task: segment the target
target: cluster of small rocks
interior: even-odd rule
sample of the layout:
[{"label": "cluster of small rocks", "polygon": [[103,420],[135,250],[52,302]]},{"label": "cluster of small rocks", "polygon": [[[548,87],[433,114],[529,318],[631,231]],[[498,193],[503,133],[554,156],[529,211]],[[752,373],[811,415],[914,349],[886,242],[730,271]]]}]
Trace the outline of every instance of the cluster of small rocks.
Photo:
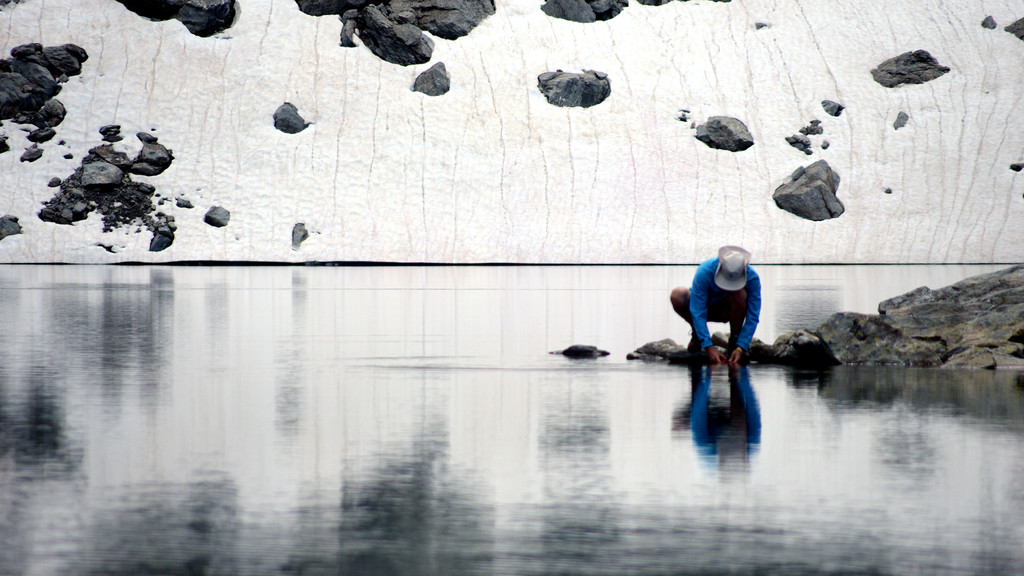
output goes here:
[{"label": "cluster of small rocks", "polygon": [[[56,134],[55,128],[65,119],[66,111],[62,103],[55,98],[69,77],[80,74],[82,63],[89,59],[86,51],[77,45],[71,44],[45,47],[37,42],[18,46],[11,49],[9,58],[0,60],[0,124],[4,120],[10,120],[17,124],[32,126],[27,138],[31,144],[20,157],[21,162],[33,162],[43,156],[43,150],[39,145],[53,139]],[[0,154],[11,149],[6,137],[0,135]]]},{"label": "cluster of small rocks", "polygon": [[237,8],[235,0],[116,0],[129,10],[147,19],[161,21],[177,19],[195,36],[208,37],[223,31],[232,25],[236,16]]},{"label": "cluster of small rocks", "polygon": [[161,144],[153,134],[141,132],[136,135],[142,143],[142,149],[133,157],[115,149],[111,143],[121,140],[119,125],[101,127],[101,134],[108,143],[92,148],[72,175],[55,183],[60,192],[45,202],[37,217],[42,221],[65,225],[84,220],[94,211],[102,215],[104,232],[133,225],[149,229],[155,235],[149,249],[155,251],[163,250],[173,242],[175,227],[173,216],[158,212],[154,215],[155,207],[153,200],[156,190],[150,183],[133,181],[131,174],[150,176],[159,175],[169,167],[173,160],[173,153]]}]

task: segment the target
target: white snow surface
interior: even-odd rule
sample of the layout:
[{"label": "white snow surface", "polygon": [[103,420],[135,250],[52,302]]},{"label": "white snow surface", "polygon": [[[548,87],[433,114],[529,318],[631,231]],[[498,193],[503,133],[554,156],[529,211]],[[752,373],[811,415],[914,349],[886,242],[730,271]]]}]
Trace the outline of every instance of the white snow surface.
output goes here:
[{"label": "white snow surface", "polygon": [[[146,21],[113,0],[27,0],[0,9],[0,50],[31,42],[81,45],[90,58],[57,96],[69,113],[38,162],[19,163],[27,134],[8,120],[0,129],[13,149],[0,155],[0,214],[18,216],[25,233],[0,240],[0,262],[319,261],[593,263],[690,263],[702,261],[723,244],[739,244],[753,251],[755,262],[790,263],[1007,263],[1024,261],[1024,175],[1008,168],[1024,159],[1024,42],[1002,29],[1024,15],[1021,0],[746,0],[721,3],[698,0],[649,7],[633,2],[610,21],[582,24],[551,18],[540,11],[540,0],[498,0],[497,11],[463,39],[436,41],[431,63],[407,67],[386,63],[363,47],[339,47],[340,19],[304,15],[292,0],[239,0],[240,13],[232,28],[211,38],[193,37],[179,21]],[[179,226],[171,248],[149,253],[150,232],[133,228],[104,233],[98,213],[70,227],[40,221],[36,213],[55,192],[46,182],[69,176],[100,139],[99,126],[120,123],[125,139],[116,146],[133,155],[141,147],[133,134],[150,130],[176,157],[166,173],[133,179],[153,183]],[[835,220],[810,222],[777,208],[771,194],[796,168],[824,158],[842,178],[838,194],[847,211]],[[601,70],[611,79],[611,97],[590,109],[549,105],[537,88],[537,75],[554,70]],[[874,82],[869,71],[887,58],[916,49],[926,49],[951,72],[925,84],[886,88]],[[713,150],[695,139],[691,123],[676,120],[683,108],[698,125],[713,115],[736,116],[748,126],[756,144],[742,153]],[[434,98],[409,90],[417,74],[442,61],[451,75],[451,92]],[[274,130],[271,114],[287,100],[313,125],[295,136]],[[807,157],[784,141],[815,118],[821,120],[825,135],[811,137],[815,153]],[[232,219],[224,229],[205,225],[203,215],[214,204],[228,208]],[[312,236],[293,251],[290,232],[296,222],[304,222]],[[824,98],[847,106],[838,118],[823,112]],[[906,128],[892,129],[900,110],[911,116]],[[176,208],[177,197],[192,199],[195,209]],[[988,14],[1000,25],[992,31],[980,25]]]}]

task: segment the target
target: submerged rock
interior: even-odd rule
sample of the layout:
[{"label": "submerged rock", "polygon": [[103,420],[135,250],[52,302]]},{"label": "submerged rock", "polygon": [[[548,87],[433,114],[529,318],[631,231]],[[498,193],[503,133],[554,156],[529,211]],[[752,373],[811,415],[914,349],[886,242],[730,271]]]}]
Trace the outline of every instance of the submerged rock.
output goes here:
[{"label": "submerged rock", "polygon": [[570,73],[559,70],[554,72],[549,71],[538,75],[538,88],[550,104],[561,107],[580,107],[587,108],[601,103],[611,94],[610,81],[606,73],[590,70],[585,70],[581,73]]},{"label": "submerged rock", "polygon": [[705,124],[697,126],[695,138],[712,148],[735,152],[746,150],[754,144],[752,136],[744,123],[736,118],[721,116],[711,116]]},{"label": "submerged rock", "polygon": [[928,52],[923,49],[904,53],[883,62],[870,72],[874,78],[880,85],[891,88],[904,84],[920,84],[937,78],[949,72],[950,68],[939,64],[935,58]]},{"label": "submerged rock", "polygon": [[789,180],[778,187],[772,196],[778,207],[802,218],[814,221],[819,221],[835,218],[844,213],[845,208],[836,195],[840,180],[839,176],[824,159],[805,167],[798,168],[792,175]]}]

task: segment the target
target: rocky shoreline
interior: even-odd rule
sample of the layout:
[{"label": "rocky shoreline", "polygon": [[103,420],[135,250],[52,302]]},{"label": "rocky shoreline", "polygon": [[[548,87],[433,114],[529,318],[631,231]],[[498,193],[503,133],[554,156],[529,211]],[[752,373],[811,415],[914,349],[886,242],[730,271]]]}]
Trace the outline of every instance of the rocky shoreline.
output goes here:
[{"label": "rocky shoreline", "polygon": [[[817,328],[797,330],[780,335],[771,346],[755,338],[750,348],[748,358],[751,363],[785,365],[812,368],[851,364],[1024,370],[1024,265],[1016,265],[1005,269],[972,277],[940,289],[922,287],[879,303],[878,314],[835,313]],[[626,357],[631,360],[660,361],[685,364],[703,364],[708,360],[703,352],[691,353],[670,339],[644,344]],[[724,347],[728,336],[717,332],[712,338],[716,345]]]}]

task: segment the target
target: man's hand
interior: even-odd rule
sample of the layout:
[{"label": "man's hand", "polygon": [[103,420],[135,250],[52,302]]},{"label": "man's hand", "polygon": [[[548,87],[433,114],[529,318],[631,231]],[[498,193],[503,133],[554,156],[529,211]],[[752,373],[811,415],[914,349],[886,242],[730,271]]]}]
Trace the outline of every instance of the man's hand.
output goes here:
[{"label": "man's hand", "polygon": [[744,353],[742,349],[737,346],[731,353],[728,359],[728,364],[731,366],[738,366],[742,359],[743,353]]},{"label": "man's hand", "polygon": [[705,349],[707,355],[710,363],[712,365],[724,364],[728,361],[726,357],[717,347],[712,345]]}]

